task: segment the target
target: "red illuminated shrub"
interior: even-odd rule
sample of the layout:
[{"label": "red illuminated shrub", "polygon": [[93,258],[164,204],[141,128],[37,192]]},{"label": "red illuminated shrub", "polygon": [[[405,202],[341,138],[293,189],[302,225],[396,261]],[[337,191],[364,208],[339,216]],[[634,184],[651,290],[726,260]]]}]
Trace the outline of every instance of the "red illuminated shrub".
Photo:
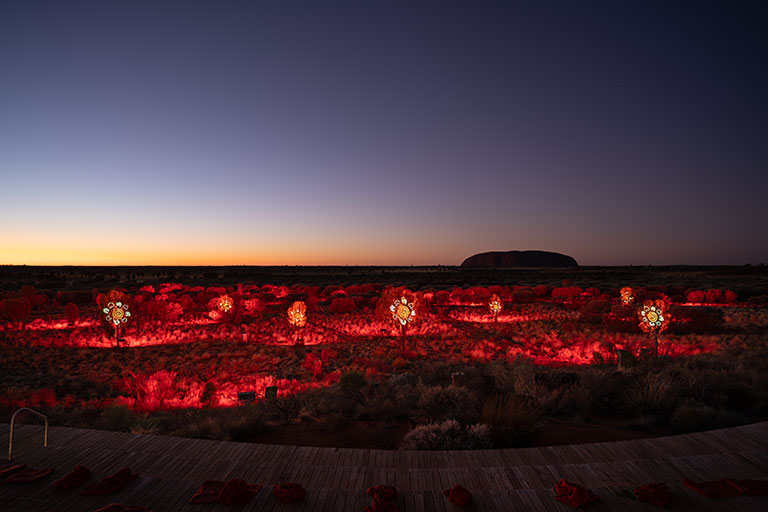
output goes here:
[{"label": "red illuminated shrub", "polygon": [[450,293],[446,290],[441,290],[436,292],[435,291],[433,302],[436,305],[444,305],[448,304],[450,297]]},{"label": "red illuminated shrub", "polygon": [[75,303],[69,302],[65,308],[65,315],[69,324],[72,325],[78,321],[80,316],[80,312],[78,307]]},{"label": "red illuminated shrub", "polygon": [[32,309],[32,305],[27,297],[19,297],[17,298],[12,298],[4,300],[3,311],[3,316],[11,322],[18,322],[22,330],[25,324],[28,319]]},{"label": "red illuminated shrub", "polygon": [[502,286],[498,285],[492,285],[487,287],[490,294],[494,294],[500,296],[498,297],[502,297],[506,294],[508,294],[509,290]]},{"label": "red illuminated shrub", "polygon": [[610,301],[598,299],[593,299],[584,304],[581,308],[580,311],[582,321],[594,324],[598,324],[602,322],[603,316],[611,311],[612,305]]},{"label": "red illuminated shrub", "polygon": [[158,286],[157,292],[162,294],[166,294],[177,290],[181,290],[183,287],[181,283],[163,283]]},{"label": "red illuminated shrub", "polygon": [[335,314],[340,313],[347,313],[351,312],[355,310],[355,303],[352,299],[344,297],[336,297],[331,300],[328,310],[331,313]]},{"label": "red illuminated shrub", "polygon": [[264,304],[257,298],[249,298],[244,300],[243,305],[244,305],[245,313],[249,315],[255,315],[259,314],[264,311]]},{"label": "red illuminated shrub", "polygon": [[196,308],[196,304],[193,298],[189,294],[185,294],[178,297],[178,303],[182,310],[182,314],[185,316],[192,314]]},{"label": "red illuminated shrub", "polygon": [[468,299],[466,290],[457,287],[453,289],[450,293],[449,298],[449,302],[452,304],[459,305],[467,303]]},{"label": "red illuminated shrub", "polygon": [[77,304],[89,304],[93,299],[91,291],[79,290],[81,291],[59,291],[56,295],[54,301],[57,306],[63,306],[71,302]]},{"label": "red illuminated shrub", "polygon": [[722,294],[721,290],[717,289],[711,289],[706,291],[706,302],[712,304],[719,303],[721,302]]},{"label": "red illuminated shrub", "polygon": [[194,297],[194,300],[197,305],[206,308],[208,307],[208,303],[214,298],[220,295],[214,291],[203,290],[197,292]]},{"label": "red illuminated shrub", "polygon": [[146,375],[137,375],[131,372],[129,378],[124,381],[123,385],[129,392],[133,399],[133,406],[152,410],[157,409],[162,409],[167,401],[174,397],[177,393],[177,372],[162,370],[152,374]]},{"label": "red illuminated shrub", "polygon": [[564,287],[560,288],[554,288],[551,295],[553,299],[562,300],[566,300],[575,298],[581,295],[582,289],[578,287]]},{"label": "red illuminated shrub", "polygon": [[695,333],[707,333],[715,332],[722,328],[724,316],[722,310],[718,308],[683,306],[671,306],[671,313],[674,320],[670,327],[671,331],[678,334]]},{"label": "red illuminated shrub", "polygon": [[487,288],[483,287],[473,287],[468,290],[468,294],[471,298],[471,301],[475,303],[482,303],[484,304],[489,302],[491,296],[491,292]]},{"label": "red illuminated shrub", "polygon": [[548,286],[544,285],[539,285],[535,287],[534,286],[533,291],[536,297],[541,298],[542,298],[546,297],[550,295],[550,290]]},{"label": "red illuminated shrub", "polygon": [[695,303],[720,304],[731,304],[735,302],[737,297],[733,291],[729,290],[710,289],[708,290],[697,290],[689,291],[686,298],[688,302]]},{"label": "red illuminated shrub", "polygon": [[182,316],[183,310],[180,304],[166,300],[160,297],[154,299],[143,303],[137,308],[144,322],[172,322],[176,321]]},{"label": "red illuminated shrub", "polygon": [[321,378],[323,371],[323,359],[318,357],[316,354],[310,352],[309,354],[308,352],[305,359],[302,363],[302,367],[306,369],[311,372],[315,378]]},{"label": "red illuminated shrub", "polygon": [[512,302],[519,304],[523,304],[527,303],[534,302],[537,296],[534,290],[526,287],[518,287],[516,286],[512,292],[511,296]]}]

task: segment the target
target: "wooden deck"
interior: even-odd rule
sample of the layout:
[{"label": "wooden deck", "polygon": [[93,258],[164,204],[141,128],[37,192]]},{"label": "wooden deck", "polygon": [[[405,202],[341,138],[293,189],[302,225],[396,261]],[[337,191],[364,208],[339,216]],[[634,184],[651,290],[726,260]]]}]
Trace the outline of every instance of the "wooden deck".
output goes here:
[{"label": "wooden deck", "polygon": [[[364,450],[247,444],[58,427],[51,427],[49,448],[42,448],[43,426],[21,425],[15,431],[14,462],[25,463],[34,468],[55,467],[56,475],[32,484],[0,485],[0,511],[59,511],[88,512],[113,502],[145,506],[156,512],[189,511],[361,511],[368,502],[365,492],[370,485],[383,484],[394,485],[400,493],[397,503],[401,511],[447,512],[455,509],[440,492],[458,482],[472,491],[475,500],[466,509],[481,511],[557,511],[574,510],[554,500],[553,485],[562,477],[592,488],[603,500],[587,508],[596,511],[652,511],[658,508],[636,501],[631,492],[635,486],[651,482],[667,482],[673,494],[668,509],[684,511],[768,511],[767,497],[737,497],[711,501],[685,488],[680,479],[768,478],[768,422],[701,433],[644,440],[523,449],[441,452]],[[79,462],[94,471],[92,483],[126,465],[141,476],[121,492],[101,497],[81,497],[78,490],[57,493],[50,483],[68,472]],[[186,503],[205,479],[224,480],[236,478],[265,485],[250,506],[194,505]],[[296,481],[308,490],[307,500],[295,505],[282,505],[270,494],[271,486],[281,481]],[[0,423],[0,439],[8,439],[9,425]]]}]

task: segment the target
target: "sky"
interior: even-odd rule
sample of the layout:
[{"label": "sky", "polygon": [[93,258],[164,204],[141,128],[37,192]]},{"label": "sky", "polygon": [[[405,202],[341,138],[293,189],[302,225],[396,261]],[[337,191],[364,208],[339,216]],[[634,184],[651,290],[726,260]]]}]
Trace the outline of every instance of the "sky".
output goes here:
[{"label": "sky", "polygon": [[5,1],[0,2],[0,264],[61,265],[455,265],[474,253],[495,250],[549,250],[571,255],[582,265],[739,264],[768,262],[768,3],[757,1],[512,1],[504,2],[332,1],[193,2],[133,1]]}]

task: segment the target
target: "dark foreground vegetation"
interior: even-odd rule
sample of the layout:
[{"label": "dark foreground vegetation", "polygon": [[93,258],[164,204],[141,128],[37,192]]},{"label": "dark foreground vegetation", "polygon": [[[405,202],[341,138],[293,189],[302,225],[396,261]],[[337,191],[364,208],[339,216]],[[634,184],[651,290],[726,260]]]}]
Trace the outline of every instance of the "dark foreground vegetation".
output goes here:
[{"label": "dark foreground vegetation", "polygon": [[[287,444],[418,449],[457,449],[537,445],[622,439],[724,427],[768,419],[768,280],[762,267],[692,268],[584,268],[564,270],[465,271],[454,268],[327,268],[87,269],[3,267],[0,315],[0,413],[7,419],[17,407],[31,406],[48,414],[53,424],[192,437]],[[618,288],[634,285],[638,301],[663,295],[670,300],[673,323],[660,337],[660,357],[652,357],[652,340],[638,329],[636,307],[619,305]],[[98,320],[97,297],[114,288],[124,289],[135,314],[119,348]],[[420,312],[403,342],[396,329],[378,314],[381,300],[392,286],[414,292]],[[231,294],[241,314],[223,319],[209,316],[209,299],[220,293]],[[309,322],[301,331],[286,323],[285,310],[295,300],[307,301]],[[505,305],[496,322],[490,317],[486,301],[493,292],[501,297]],[[10,315],[8,305],[29,302],[27,317],[20,321]],[[238,392],[253,391],[255,399],[238,400]]]}]

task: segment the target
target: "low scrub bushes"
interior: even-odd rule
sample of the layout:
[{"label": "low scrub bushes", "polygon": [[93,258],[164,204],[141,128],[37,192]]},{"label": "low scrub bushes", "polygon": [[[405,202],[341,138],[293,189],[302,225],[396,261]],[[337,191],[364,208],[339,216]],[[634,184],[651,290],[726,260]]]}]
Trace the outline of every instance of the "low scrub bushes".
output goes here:
[{"label": "low scrub bushes", "polygon": [[450,385],[445,387],[439,386],[428,387],[423,392],[419,400],[418,405],[431,420],[436,421],[451,419],[455,419],[463,423],[470,423],[477,419],[477,403],[474,394],[464,388]]},{"label": "low scrub bushes", "polygon": [[452,419],[439,423],[433,423],[417,426],[404,435],[399,448],[409,450],[457,450],[491,448],[491,443],[488,427],[478,424],[463,426],[457,421]]},{"label": "low scrub bushes", "polygon": [[541,428],[543,419],[540,410],[535,406],[530,404],[528,400],[516,395],[509,394],[505,396],[496,395],[490,398],[483,403],[481,414],[481,422],[489,428],[491,438],[495,447],[503,447],[518,446],[526,441],[529,436]]},{"label": "low scrub bushes", "polygon": [[670,375],[663,373],[649,373],[640,377],[634,386],[630,387],[627,397],[627,406],[643,414],[667,414],[674,408],[679,397],[679,386],[675,383]]}]

